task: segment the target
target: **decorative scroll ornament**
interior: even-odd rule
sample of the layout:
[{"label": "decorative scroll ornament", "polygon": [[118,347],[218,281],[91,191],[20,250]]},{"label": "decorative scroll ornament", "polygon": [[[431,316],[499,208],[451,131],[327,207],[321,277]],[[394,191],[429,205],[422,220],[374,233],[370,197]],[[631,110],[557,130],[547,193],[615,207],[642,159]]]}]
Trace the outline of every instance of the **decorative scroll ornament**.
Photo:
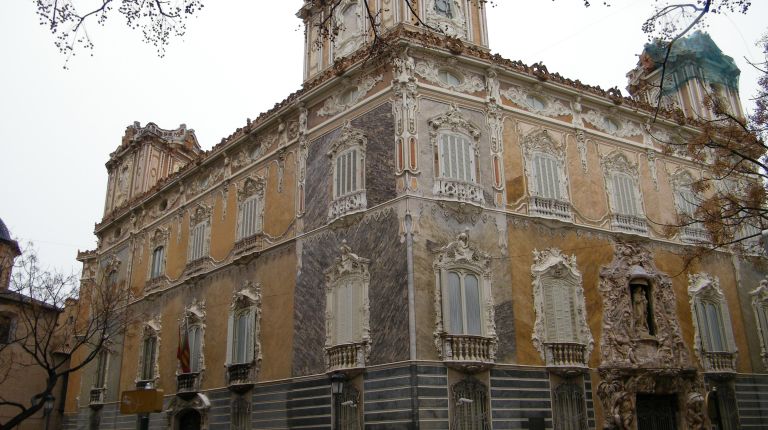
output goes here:
[{"label": "decorative scroll ornament", "polygon": [[209,220],[212,212],[212,208],[211,207],[201,203],[199,203],[195,208],[190,216],[190,221],[192,226],[196,225],[201,222]]},{"label": "decorative scroll ornament", "polygon": [[[549,95],[538,92],[532,92],[520,87],[513,86],[501,92],[501,95],[514,103],[520,107],[536,114],[549,117],[566,116],[573,116],[573,111],[559,100]],[[536,103],[537,99],[540,103]]]},{"label": "decorative scroll ornament", "polygon": [[167,228],[156,228],[149,240],[150,245],[150,249],[154,249],[159,246],[166,246],[169,236],[169,232]]},{"label": "decorative scroll ornament", "polygon": [[[636,123],[628,120],[620,121],[603,115],[594,110],[591,110],[586,113],[581,113],[581,118],[603,132],[622,138],[625,138],[633,136],[639,136],[643,135],[643,129]],[[613,124],[615,128],[608,125]]]},{"label": "decorative scroll ornament", "polygon": [[[396,171],[398,175],[406,171],[418,175],[417,112],[418,108],[417,93],[417,83],[414,75],[415,65],[414,59],[408,55],[407,48],[394,60],[395,68],[395,78],[393,84],[394,99],[392,104],[396,135]],[[411,188],[411,181],[406,181],[406,188]]]},{"label": "decorative scroll ornament", "polygon": [[479,128],[463,116],[457,104],[452,104],[447,112],[443,114],[428,120],[428,123],[432,130],[430,132],[436,139],[438,130],[445,129],[455,132],[462,132],[466,133],[473,138],[476,142],[479,141],[481,133]]},{"label": "decorative scroll ornament", "polygon": [[238,202],[241,202],[253,196],[257,195],[263,197],[265,189],[266,181],[263,177],[258,176],[254,177],[247,177],[242,183],[238,190],[237,197],[238,195]]},{"label": "decorative scroll ornament", "polygon": [[325,101],[322,107],[317,113],[318,116],[332,116],[344,111],[356,104],[379,82],[383,79],[383,74],[375,77],[371,76],[367,76],[356,85],[343,85],[341,89],[335,93]]},{"label": "decorative scroll ornament", "polygon": [[443,281],[446,277],[448,269],[468,269],[479,275],[481,284],[481,292],[484,332],[484,337],[489,340],[487,355],[492,362],[495,358],[496,350],[498,340],[495,323],[495,313],[491,289],[491,255],[469,245],[469,233],[465,231],[457,236],[456,240],[437,250],[433,266],[437,281],[434,297],[434,306],[436,317],[436,326],[434,334],[435,345],[442,358],[446,360],[443,338],[447,333],[444,322],[443,309]]},{"label": "decorative scroll ornament", "polygon": [[426,23],[432,27],[440,29],[442,33],[449,37],[462,38],[466,38],[467,34],[467,29],[463,2],[458,0],[426,0]]},{"label": "decorative scroll ornament", "polygon": [[[415,69],[416,74],[430,82],[447,89],[465,93],[472,93],[485,91],[486,87],[485,79],[482,76],[467,72],[463,72],[451,65],[441,64],[428,60],[422,60],[417,62]],[[445,71],[458,78],[458,82],[450,82],[440,78],[440,71]]]},{"label": "decorative scroll ornament", "polygon": [[[353,52],[365,43],[365,15],[362,10],[363,2],[356,0],[344,0],[335,7],[335,21],[341,28],[341,30],[334,40],[334,58],[337,59],[345,56]],[[350,9],[354,9],[354,14],[349,21],[345,20],[346,11]]]},{"label": "decorative scroll ornament", "polygon": [[586,320],[584,292],[582,285],[582,276],[576,265],[576,257],[564,255],[560,249],[552,248],[541,251],[534,250],[534,264],[530,267],[533,279],[534,306],[536,313],[536,320],[532,336],[534,346],[547,361],[547,352],[544,343],[559,343],[548,335],[546,325],[546,317],[554,317],[554,315],[546,316],[545,305],[545,289],[563,285],[567,287],[569,296],[566,301],[574,314],[569,322],[575,324],[573,331],[574,337],[563,342],[568,343],[577,343],[585,346],[580,362],[584,366],[587,362],[594,345],[594,341]]},{"label": "decorative scroll ornament", "polygon": [[759,287],[749,293],[753,299],[751,301],[757,322],[759,337],[761,341],[761,355],[764,367],[768,368],[768,278],[760,281]]}]

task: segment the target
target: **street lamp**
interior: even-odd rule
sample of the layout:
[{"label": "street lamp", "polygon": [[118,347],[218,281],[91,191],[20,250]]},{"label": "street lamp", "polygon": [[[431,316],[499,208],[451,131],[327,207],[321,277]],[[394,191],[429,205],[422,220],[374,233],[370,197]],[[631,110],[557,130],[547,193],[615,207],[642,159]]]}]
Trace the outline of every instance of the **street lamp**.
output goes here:
[{"label": "street lamp", "polygon": [[331,391],[333,395],[337,395],[342,394],[344,386],[344,382],[346,381],[346,377],[343,373],[335,372],[330,376],[331,386]]},{"label": "street lamp", "polygon": [[45,420],[45,430],[49,429],[50,416],[55,404],[55,397],[49,393],[44,396],[43,412]]}]

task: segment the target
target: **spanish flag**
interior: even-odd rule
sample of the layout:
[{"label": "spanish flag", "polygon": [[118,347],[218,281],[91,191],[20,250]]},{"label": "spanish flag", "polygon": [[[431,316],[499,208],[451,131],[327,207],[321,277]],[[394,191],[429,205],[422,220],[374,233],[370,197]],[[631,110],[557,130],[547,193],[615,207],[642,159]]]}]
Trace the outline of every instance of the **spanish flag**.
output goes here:
[{"label": "spanish flag", "polygon": [[191,373],[190,362],[190,349],[188,335],[188,331],[186,327],[179,327],[179,342],[177,350],[177,359],[179,360],[180,368],[182,373]]}]

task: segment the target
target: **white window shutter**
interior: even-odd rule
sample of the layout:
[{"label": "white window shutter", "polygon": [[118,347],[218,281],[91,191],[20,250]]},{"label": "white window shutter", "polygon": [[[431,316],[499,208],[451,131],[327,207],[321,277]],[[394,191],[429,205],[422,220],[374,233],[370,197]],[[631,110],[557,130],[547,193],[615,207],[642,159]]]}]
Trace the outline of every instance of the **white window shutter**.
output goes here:
[{"label": "white window shutter", "polygon": [[725,336],[726,343],[726,347],[729,352],[736,352],[737,348],[735,342],[731,320],[730,313],[726,302],[722,301],[720,304],[720,308],[722,319],[723,329]]},{"label": "white window shutter", "polygon": [[254,328],[256,315],[253,308],[248,311],[246,320],[244,340],[245,344],[245,362],[249,363],[254,360],[254,342],[255,332]]},{"label": "white window shutter", "polygon": [[448,331],[453,334],[460,334],[464,333],[461,289],[459,275],[455,272],[448,272],[447,281],[447,295],[449,315],[449,324]]},{"label": "white window shutter", "polygon": [[233,364],[233,354],[232,354],[234,347],[234,314],[230,313],[228,318],[227,335],[226,365],[230,365]]},{"label": "white window shutter", "polygon": [[482,335],[482,315],[478,277],[469,274],[464,277],[465,291],[465,303],[467,327],[466,328],[466,334],[475,335]]}]

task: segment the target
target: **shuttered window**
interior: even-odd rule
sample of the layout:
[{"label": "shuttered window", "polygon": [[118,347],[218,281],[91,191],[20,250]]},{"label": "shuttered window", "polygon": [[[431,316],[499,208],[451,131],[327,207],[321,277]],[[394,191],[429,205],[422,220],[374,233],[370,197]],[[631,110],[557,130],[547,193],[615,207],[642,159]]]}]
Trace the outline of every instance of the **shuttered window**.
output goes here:
[{"label": "shuttered window", "polygon": [[244,309],[232,315],[230,325],[232,329],[230,348],[230,364],[242,364],[252,362],[253,358],[254,315],[253,309]]},{"label": "shuttered window", "polygon": [[625,215],[642,216],[638,204],[638,193],[635,182],[630,176],[622,173],[614,173],[612,178],[613,184],[613,188],[614,210],[619,214]]},{"label": "shuttered window", "polygon": [[190,368],[191,372],[199,372],[200,370],[202,354],[202,327],[195,325],[189,328],[188,332],[188,336],[190,352]]},{"label": "shuttered window", "polygon": [[143,356],[142,367],[141,380],[151,380],[155,378],[155,364],[156,356],[157,338],[154,334],[149,336],[145,337],[143,344],[143,349],[142,358]]},{"label": "shuttered window", "polygon": [[335,170],[334,198],[341,197],[356,192],[362,188],[362,180],[358,157],[358,150],[354,148],[343,152],[337,156]]},{"label": "shuttered window", "polygon": [[542,279],[543,286],[546,335],[546,342],[556,343],[567,342],[576,342],[576,331],[574,303],[572,297],[572,286],[566,280],[547,276]]},{"label": "shuttered window", "polygon": [[188,261],[194,261],[207,255],[207,221],[203,221],[195,225],[190,232],[190,240]]},{"label": "shuttered window", "polygon": [[108,360],[108,350],[102,349],[97,356],[97,364],[96,375],[95,379],[94,388],[104,388],[106,385],[106,376]]},{"label": "shuttered window", "polygon": [[362,297],[362,286],[353,278],[347,278],[339,281],[334,289],[333,296],[333,322],[334,326],[333,331],[333,343],[337,345],[347,343],[352,343],[361,341],[362,334],[361,329],[363,324],[362,317],[363,310]]},{"label": "shuttered window", "polygon": [[474,150],[468,139],[460,135],[446,134],[441,134],[439,142],[440,177],[445,178],[470,182],[476,182],[475,163],[475,157]]},{"label": "shuttered window", "polygon": [[695,304],[697,324],[703,348],[705,352],[732,352],[735,346],[730,325],[730,317],[727,309],[724,303],[707,300],[702,300],[697,298]]},{"label": "shuttered window", "polygon": [[261,195],[256,195],[248,198],[240,203],[240,221],[237,238],[238,240],[248,238],[256,234],[261,233],[262,227],[263,199]]},{"label": "shuttered window", "polygon": [[165,254],[165,249],[163,246],[159,246],[153,249],[150,275],[150,279],[156,278],[164,274]]},{"label": "shuttered window", "polygon": [[482,335],[481,304],[479,278],[473,273],[467,273],[455,271],[447,271],[446,292],[444,299],[448,302],[444,305],[447,309],[448,323],[446,326],[450,334]]},{"label": "shuttered window", "polygon": [[537,153],[533,157],[533,164],[535,183],[535,195],[545,198],[562,200],[559,186],[560,180],[557,160],[553,156]]}]

